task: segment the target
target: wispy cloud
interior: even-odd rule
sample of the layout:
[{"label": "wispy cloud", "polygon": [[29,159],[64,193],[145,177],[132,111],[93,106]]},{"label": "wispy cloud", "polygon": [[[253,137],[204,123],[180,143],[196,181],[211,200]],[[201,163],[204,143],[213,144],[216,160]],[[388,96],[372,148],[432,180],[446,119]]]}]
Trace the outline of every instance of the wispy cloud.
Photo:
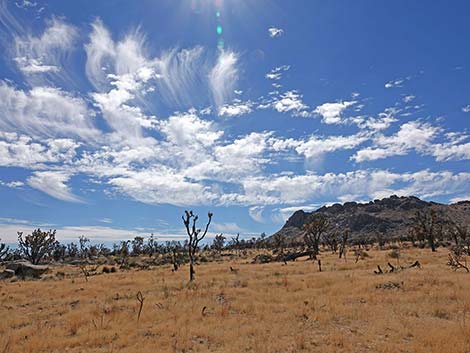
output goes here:
[{"label": "wispy cloud", "polygon": [[352,157],[355,161],[360,162],[381,159],[393,156],[398,156],[407,154],[411,150],[415,150],[419,152],[424,152],[428,149],[431,142],[437,135],[440,129],[427,123],[416,122],[409,122],[402,125],[397,133],[391,136],[378,135],[374,140],[374,146],[360,150]]},{"label": "wispy cloud", "polygon": [[16,181],[6,182],[0,180],[0,186],[2,186],[10,188],[19,188],[23,186],[24,186],[24,182],[20,181]]},{"label": "wispy cloud", "polygon": [[45,193],[54,198],[65,201],[70,202],[83,202],[83,200],[77,196],[72,193],[66,183],[68,182],[71,176],[63,172],[49,171],[43,172],[36,172],[31,176],[27,180],[28,185],[35,189],[39,190]]},{"label": "wispy cloud", "polygon": [[390,82],[385,83],[385,88],[399,88],[403,87],[404,83],[407,81],[411,80],[411,76],[408,76],[404,78],[399,78],[394,80],[388,81]]},{"label": "wispy cloud", "polygon": [[70,53],[73,49],[78,37],[78,32],[76,28],[59,18],[54,17],[47,22],[47,27],[41,35],[37,36],[30,34],[22,33],[15,36],[14,40],[13,59],[22,73],[28,76],[34,76],[27,79],[33,82],[47,82],[41,79],[38,75],[48,74],[53,75],[57,78],[67,78],[68,75],[66,66],[68,65],[67,61]]},{"label": "wispy cloud", "polygon": [[88,108],[87,104],[82,98],[73,96],[69,93],[56,88],[46,87],[35,87],[30,90],[24,90],[18,89],[4,81],[0,81],[0,94],[3,98],[0,102],[0,129],[7,132],[24,133],[36,137],[77,137],[84,140],[96,139],[100,134],[99,130],[94,127],[94,112]]},{"label": "wispy cloud", "polygon": [[270,37],[272,38],[276,38],[282,36],[284,32],[284,30],[280,28],[275,27],[271,27],[267,29]]},{"label": "wispy cloud", "polygon": [[283,72],[287,71],[291,68],[290,67],[289,65],[284,65],[282,66],[273,68],[270,72],[265,75],[266,78],[272,80],[278,80],[282,78],[282,76]]},{"label": "wispy cloud", "polygon": [[216,64],[209,73],[209,81],[212,94],[215,104],[219,107],[221,106],[230,99],[234,91],[238,78],[238,70],[237,66],[238,60],[238,56],[235,52],[223,50],[225,51],[220,51]]}]

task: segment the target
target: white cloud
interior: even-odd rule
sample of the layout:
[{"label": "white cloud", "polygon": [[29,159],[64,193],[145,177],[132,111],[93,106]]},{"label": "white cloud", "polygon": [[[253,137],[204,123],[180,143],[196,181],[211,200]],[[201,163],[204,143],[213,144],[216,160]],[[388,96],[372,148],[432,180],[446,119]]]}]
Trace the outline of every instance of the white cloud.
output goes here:
[{"label": "white cloud", "polygon": [[43,137],[78,137],[86,140],[99,138],[100,132],[95,128],[93,119],[94,113],[88,108],[86,103],[83,99],[76,97],[56,88],[44,87],[35,87],[28,91],[19,90],[3,81],[0,81],[0,95],[2,98],[0,101],[0,130],[8,132],[12,132],[25,133],[32,136]]},{"label": "white cloud", "polygon": [[265,158],[263,158],[263,153],[268,149],[268,140],[271,134],[269,133],[253,133],[237,139],[230,143],[223,146],[217,146],[214,151],[214,155],[215,159],[222,167],[221,171],[228,180],[235,181],[242,176],[257,174],[261,172],[261,166],[269,161]]},{"label": "white cloud", "polygon": [[279,208],[274,209],[271,218],[274,221],[278,223],[286,222],[293,213],[297,211],[302,210],[306,212],[311,212],[316,210],[323,205],[318,204],[315,204],[313,205],[306,205],[294,206]]},{"label": "white cloud", "polygon": [[287,71],[291,68],[290,67],[289,65],[282,65],[284,66],[276,67],[269,72],[269,73],[265,75],[266,78],[272,80],[278,80],[282,78],[282,76],[283,72]]},{"label": "white cloud", "polygon": [[467,105],[463,107],[462,110],[463,112],[468,113],[470,112],[470,105]]},{"label": "white cloud", "polygon": [[57,18],[53,18],[48,24],[44,32],[40,36],[36,37],[31,35],[21,36],[16,36],[14,40],[15,45],[14,58],[20,70],[25,74],[52,73],[57,73],[63,69],[64,62],[68,53],[72,49],[78,34],[76,28]]},{"label": "white cloud", "polygon": [[393,156],[399,156],[408,154],[412,150],[425,153],[433,139],[436,137],[440,129],[429,124],[416,121],[412,121],[401,125],[399,131],[395,134],[391,136],[379,135],[374,139],[374,146],[360,150],[352,157],[356,162],[360,162],[381,159]]},{"label": "white cloud", "polygon": [[463,195],[455,197],[449,200],[450,205],[451,204],[456,203],[463,201],[470,201],[470,194],[465,194],[467,195]]},{"label": "white cloud", "polygon": [[96,101],[96,106],[100,108],[104,117],[111,128],[119,135],[129,141],[140,139],[143,135],[143,128],[153,128],[156,123],[156,116],[146,116],[140,107],[132,105],[132,101],[136,98],[136,92],[142,89],[148,76],[142,76],[142,69],[133,74],[126,74],[121,76],[107,75],[114,80],[110,83],[116,87],[105,93],[93,93],[92,98]]},{"label": "white cloud", "polygon": [[336,174],[330,173],[322,175],[311,174],[303,175],[274,175],[263,177],[248,178],[242,181],[245,194],[237,195],[223,195],[233,203],[258,205],[281,204],[302,204],[316,199],[340,197],[344,195],[353,195],[357,199],[371,199],[387,197],[392,194],[403,195],[414,195],[424,198],[457,194],[467,191],[470,180],[470,173],[462,173],[454,174],[448,171],[433,172],[426,170],[410,173],[399,174],[384,170],[358,170],[350,172]]},{"label": "white cloud", "polygon": [[463,143],[459,143],[460,138],[449,142],[441,143],[437,143],[429,146],[430,154],[436,157],[437,161],[464,160],[470,159],[470,142]]},{"label": "white cloud", "polygon": [[192,181],[180,173],[178,173],[166,167],[162,167],[138,171],[128,171],[121,176],[109,179],[109,183],[125,194],[140,202],[151,204],[169,204],[181,206],[206,204],[211,204],[216,200],[216,196],[209,188],[201,183]]},{"label": "white cloud", "polygon": [[265,221],[263,214],[263,213],[265,209],[263,206],[252,206],[254,207],[250,207],[248,211],[249,212],[249,216],[255,221],[259,223],[264,223]]},{"label": "white cloud", "polygon": [[236,223],[232,222],[220,223],[215,222],[211,224],[211,231],[217,233],[221,233],[225,235],[225,236],[234,235],[238,233],[246,233],[246,230],[241,227]]},{"label": "white cloud", "polygon": [[24,182],[20,181],[16,181],[6,182],[0,180],[0,186],[2,186],[10,188],[19,188],[23,186],[24,186]]},{"label": "white cloud", "polygon": [[83,202],[83,200],[77,196],[72,193],[69,188],[66,184],[70,179],[71,175],[63,172],[51,171],[45,171],[43,172],[36,172],[31,175],[27,180],[28,185],[33,188],[41,191],[47,194],[52,197],[63,201],[72,202]]},{"label": "white cloud", "polygon": [[234,89],[238,79],[238,71],[237,66],[238,60],[238,56],[235,52],[222,50],[219,54],[216,64],[209,73],[209,79],[210,87],[215,104],[219,107],[223,105],[226,101],[230,99],[234,91]]},{"label": "white cloud", "polygon": [[388,82],[385,84],[385,88],[396,88],[403,87],[404,80],[402,79],[396,79],[398,80],[393,80]]},{"label": "white cloud", "polygon": [[354,105],[357,101],[344,101],[346,102],[329,103],[325,103],[315,108],[314,113],[318,114],[318,115],[322,116],[322,121],[327,124],[339,124],[343,121],[341,115],[344,110],[350,106]]},{"label": "white cloud", "polygon": [[160,121],[158,124],[158,128],[165,137],[166,141],[192,156],[195,153],[201,152],[201,150],[214,145],[217,140],[223,135],[223,131],[217,131],[212,123],[201,119],[193,113],[189,112],[182,114],[174,115],[165,120]]},{"label": "white cloud", "polygon": [[279,97],[272,102],[270,106],[276,110],[281,113],[292,111],[299,112],[308,108],[309,107],[302,102],[302,95],[301,95],[295,91],[287,91]]},{"label": "white cloud", "polygon": [[0,231],[3,237],[3,241],[10,243],[17,243],[17,232],[20,231],[26,234],[30,234],[35,229],[39,227],[43,229],[57,229],[56,238],[62,242],[77,242],[79,236],[83,235],[94,243],[103,242],[118,242],[124,239],[132,239],[138,236],[147,236],[152,232],[160,241],[171,240],[178,240],[187,238],[182,231],[179,233],[173,233],[166,232],[162,234],[155,230],[150,229],[144,232],[138,229],[127,229],[93,225],[87,226],[77,226],[73,225],[65,226],[58,226],[51,224],[35,224],[19,222],[5,222],[0,219]]},{"label": "white cloud", "polygon": [[173,49],[165,52],[160,59],[156,60],[157,64],[156,67],[160,76],[157,82],[158,92],[166,102],[171,104],[191,106],[197,102],[195,92],[200,92],[202,87],[204,91],[207,80],[207,76],[208,64],[202,47],[198,46],[193,48],[180,50]]},{"label": "white cloud", "polygon": [[314,158],[322,155],[328,152],[333,152],[339,150],[352,149],[367,141],[368,137],[366,135],[358,134],[357,135],[341,136],[331,136],[324,138],[320,138],[315,135],[299,144],[295,149],[298,153],[304,155],[308,158]]},{"label": "white cloud", "polygon": [[28,168],[45,168],[45,164],[56,163],[70,163],[76,154],[76,150],[80,145],[69,139],[49,139],[42,142],[34,141],[31,137],[14,133],[4,133],[0,132],[0,166],[12,166]]},{"label": "white cloud", "polygon": [[394,116],[400,112],[397,108],[386,108],[383,112],[379,113],[377,118],[361,116],[358,116],[350,118],[347,120],[357,125],[359,128],[371,130],[372,132],[376,132],[387,129],[394,123],[399,120]]},{"label": "white cloud", "polygon": [[411,102],[417,97],[413,95],[408,95],[403,97],[403,101],[406,103],[410,103]]},{"label": "white cloud", "polygon": [[270,27],[269,29],[268,27],[268,32],[271,38],[281,37],[279,36],[283,35],[284,31],[283,29],[274,27]]},{"label": "white cloud", "polygon": [[218,115],[221,116],[225,116],[232,117],[244,115],[252,112],[252,107],[253,103],[249,101],[243,102],[239,100],[235,101],[231,104],[226,104],[220,107],[219,110]]},{"label": "white cloud", "polygon": [[[187,109],[194,106],[207,103],[207,92],[212,96],[212,100],[217,107],[221,107],[232,98],[238,78],[238,54],[232,51],[224,50],[219,51],[215,61],[203,47],[197,46],[193,48],[179,50],[175,48],[164,51],[160,57],[150,57],[146,48],[145,36],[138,31],[129,32],[123,39],[115,41],[109,32],[100,20],[96,20],[93,24],[89,42],[86,46],[87,57],[86,72],[89,79],[99,91],[96,95],[110,95],[112,91],[122,103],[133,104],[132,111],[139,113],[134,117],[129,115],[128,109],[124,112],[116,110],[115,114],[110,114],[109,109],[107,114],[113,116],[108,119],[117,122],[121,116],[128,115],[128,119],[123,119],[123,126],[133,121],[148,120],[144,115],[143,110],[135,105],[138,103],[151,106],[163,103],[170,106]],[[115,89],[110,91],[110,85],[115,85]],[[134,131],[134,135],[138,136],[138,131]],[[146,98],[147,93],[152,97]],[[133,123],[135,128],[139,124]],[[143,77],[142,72],[147,73]]]}]

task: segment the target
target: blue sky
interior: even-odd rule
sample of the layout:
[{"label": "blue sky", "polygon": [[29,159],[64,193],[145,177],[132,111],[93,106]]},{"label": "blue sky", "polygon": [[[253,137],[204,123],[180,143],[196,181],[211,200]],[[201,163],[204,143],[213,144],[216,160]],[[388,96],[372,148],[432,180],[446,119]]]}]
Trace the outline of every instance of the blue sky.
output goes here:
[{"label": "blue sky", "polygon": [[411,195],[446,203],[470,198],[470,66],[468,1],[388,1],[265,1],[261,0],[57,1],[0,1],[0,207],[0,238],[13,243],[18,230],[28,231],[38,226],[58,229],[58,239],[71,240],[83,234],[96,241],[110,242],[153,233],[163,240],[182,237],[181,213],[190,208],[203,216],[209,209],[215,214],[211,232],[250,236],[275,232],[295,209],[312,210],[326,203],[369,200],[394,195]]}]

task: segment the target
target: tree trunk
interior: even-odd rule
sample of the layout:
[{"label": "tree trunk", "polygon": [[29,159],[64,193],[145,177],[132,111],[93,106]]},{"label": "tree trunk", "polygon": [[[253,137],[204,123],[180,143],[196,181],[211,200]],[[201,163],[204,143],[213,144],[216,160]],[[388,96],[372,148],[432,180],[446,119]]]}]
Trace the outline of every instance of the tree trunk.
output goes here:
[{"label": "tree trunk", "polygon": [[194,265],[194,261],[191,255],[190,262],[190,282],[192,282],[194,280],[195,276]]},{"label": "tree trunk", "polygon": [[429,240],[432,251],[432,252],[436,252],[436,249],[434,239],[430,238],[432,239]]}]

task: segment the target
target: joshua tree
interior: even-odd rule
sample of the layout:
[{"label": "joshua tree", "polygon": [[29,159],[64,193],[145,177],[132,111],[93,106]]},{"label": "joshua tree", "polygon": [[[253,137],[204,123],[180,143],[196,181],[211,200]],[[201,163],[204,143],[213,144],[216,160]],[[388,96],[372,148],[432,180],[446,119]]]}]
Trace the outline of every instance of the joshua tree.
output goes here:
[{"label": "joshua tree", "polygon": [[0,243],[0,261],[3,261],[4,257],[5,258],[9,251],[9,247],[5,246],[7,245],[3,243]]},{"label": "joshua tree", "polygon": [[38,264],[46,255],[50,254],[54,250],[56,230],[42,231],[38,228],[29,235],[23,236],[23,232],[18,232],[18,240],[20,253],[33,264]]},{"label": "joshua tree", "polygon": [[222,235],[224,234],[218,234],[220,235],[216,235],[213,241],[212,248],[218,252],[220,253],[224,247],[225,241],[226,238]]},{"label": "joshua tree", "polygon": [[140,236],[136,236],[132,241],[132,254],[135,255],[139,255],[143,253],[144,249],[144,238]]},{"label": "joshua tree", "polygon": [[415,215],[415,231],[417,234],[418,238],[426,239],[432,251],[435,252],[436,250],[435,240],[436,236],[436,229],[437,217],[436,213],[432,208],[426,212],[417,211]]},{"label": "joshua tree", "polygon": [[196,223],[197,225],[198,216],[191,211],[185,211],[185,213],[182,217],[183,221],[185,227],[189,238],[188,247],[188,252],[190,263],[190,282],[194,281],[195,275],[194,267],[195,263],[195,259],[198,247],[199,242],[204,239],[207,233],[210,224],[212,219],[213,213],[209,212],[208,215],[208,221],[205,227],[204,231],[197,228]]},{"label": "joshua tree", "polygon": [[275,249],[278,254],[283,254],[285,246],[286,246],[285,238],[283,234],[279,232],[277,232],[272,236],[274,249]]},{"label": "joshua tree", "polygon": [[66,245],[67,248],[66,253],[68,257],[73,259],[77,257],[79,253],[79,250],[77,244],[73,242]]},{"label": "joshua tree", "polygon": [[88,257],[89,249],[88,245],[86,245],[90,243],[90,240],[84,236],[83,235],[79,237],[79,241],[80,255],[81,258],[85,258]]},{"label": "joshua tree", "polygon": [[130,241],[128,240],[126,241],[121,241],[119,245],[117,245],[117,254],[119,255],[120,259],[120,265],[124,267],[126,267],[128,264],[128,258],[130,254],[130,250],[129,247]]},{"label": "joshua tree", "polygon": [[322,236],[327,230],[329,226],[329,222],[326,216],[322,214],[319,213],[312,215],[308,222],[304,226],[304,241],[309,250],[312,251],[312,258],[316,260],[316,258],[319,253],[319,243]]},{"label": "joshua tree", "polygon": [[158,252],[159,248],[159,246],[156,238],[152,233],[151,236],[148,238],[147,243],[145,247],[145,252],[151,257],[156,253]]},{"label": "joshua tree", "polygon": [[237,254],[238,256],[239,254],[240,243],[239,238],[239,233],[237,233],[236,237],[232,237],[231,240],[231,244],[233,248]]}]

